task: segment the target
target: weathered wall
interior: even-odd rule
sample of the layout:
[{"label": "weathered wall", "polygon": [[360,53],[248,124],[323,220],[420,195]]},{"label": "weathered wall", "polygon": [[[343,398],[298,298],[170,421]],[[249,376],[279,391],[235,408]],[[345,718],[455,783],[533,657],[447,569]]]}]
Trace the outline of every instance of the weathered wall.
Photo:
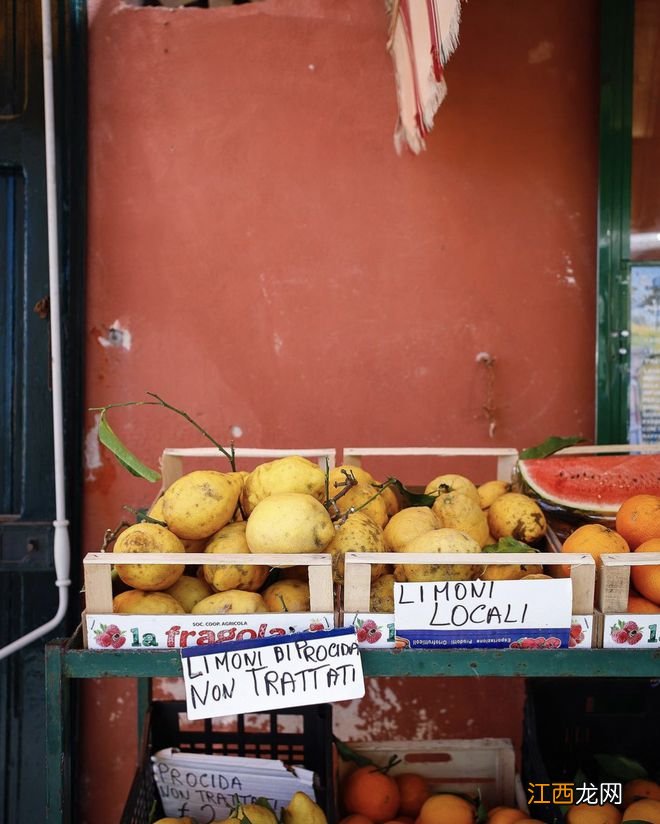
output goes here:
[{"label": "weathered wall", "polygon": [[[528,445],[554,433],[592,434],[595,336],[595,237],[597,170],[597,2],[484,0],[465,4],[460,46],[448,69],[449,92],[424,155],[397,157],[392,149],[395,95],[382,0],[273,0],[227,9],[169,11],[98,0],[90,5],[90,155],[87,405],[141,398],[150,389],[186,409],[223,440],[240,426],[239,446],[434,445]],[[384,682],[372,684],[359,717],[354,706],[337,709],[339,734],[381,737],[499,735],[520,736],[521,682]],[[83,822],[114,823],[132,770],[132,690],[125,682],[89,685],[84,708]],[[122,519],[121,504],[144,505],[155,491],[122,472],[95,447],[94,416],[88,421],[85,550],[99,547],[104,529]],[[134,409],[116,414],[112,425],[153,465],[163,445],[197,445],[196,434],[162,410]],[[496,358],[493,394],[489,400],[486,368],[475,359],[484,350]],[[495,431],[491,440],[483,405],[494,407]]]}]

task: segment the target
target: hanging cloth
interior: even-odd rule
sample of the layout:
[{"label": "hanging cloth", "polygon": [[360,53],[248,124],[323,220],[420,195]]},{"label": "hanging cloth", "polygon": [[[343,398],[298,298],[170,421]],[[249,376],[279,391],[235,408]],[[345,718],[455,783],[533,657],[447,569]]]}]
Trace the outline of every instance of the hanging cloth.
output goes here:
[{"label": "hanging cloth", "polygon": [[406,143],[415,154],[425,149],[425,136],[431,131],[435,114],[447,93],[447,88],[444,76],[444,67],[458,44],[458,36],[460,17],[460,0],[385,0],[390,16],[390,34],[387,46],[392,56],[394,65],[399,112],[399,116],[394,135],[395,148],[399,154]]}]

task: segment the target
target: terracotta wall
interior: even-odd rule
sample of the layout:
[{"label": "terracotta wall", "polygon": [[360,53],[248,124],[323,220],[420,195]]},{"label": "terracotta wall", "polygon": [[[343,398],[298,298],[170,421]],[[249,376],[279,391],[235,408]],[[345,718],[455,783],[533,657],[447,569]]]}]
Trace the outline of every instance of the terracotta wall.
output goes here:
[{"label": "terracotta wall", "polygon": [[[449,92],[424,155],[396,157],[391,142],[396,113],[393,70],[384,48],[387,24],[380,0],[272,0],[218,10],[133,9],[117,0],[90,1],[90,157],[87,406],[138,398],[153,390],[189,411],[219,438],[247,446],[440,445],[530,445],[553,433],[593,435],[597,149],[597,5],[595,0],[475,0],[464,7],[460,46],[448,69]],[[360,711],[353,705],[336,709],[338,732],[346,737],[413,737],[508,735],[519,741],[523,683],[492,681],[372,682]],[[85,691],[81,822],[115,823],[133,768],[133,690],[130,682],[91,683]],[[126,475],[96,444],[94,414],[88,415],[85,551],[99,547],[104,529],[122,519],[121,504],[143,505],[154,496],[153,488]],[[199,444],[194,432],[162,410],[133,409],[114,415],[113,426],[153,465],[163,446]],[[486,368],[476,358],[483,351],[496,358],[491,393]],[[408,480],[421,481],[427,469],[411,466]],[[491,439],[484,405],[493,407],[494,433]]]}]

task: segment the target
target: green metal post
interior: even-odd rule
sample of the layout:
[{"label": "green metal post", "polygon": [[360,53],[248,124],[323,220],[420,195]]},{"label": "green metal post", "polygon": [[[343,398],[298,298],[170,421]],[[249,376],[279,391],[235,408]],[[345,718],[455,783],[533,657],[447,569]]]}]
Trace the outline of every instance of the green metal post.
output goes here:
[{"label": "green metal post", "polygon": [[46,824],[68,824],[71,820],[71,783],[70,779],[71,757],[69,736],[70,708],[69,683],[64,674],[63,668],[66,640],[59,639],[46,645],[45,666],[46,700]]},{"label": "green metal post", "polygon": [[145,718],[150,707],[152,695],[152,680],[149,678],[139,678],[137,681],[137,722],[138,726],[137,730],[138,742],[138,746],[137,750],[139,759],[145,743],[142,739],[145,732]]},{"label": "green metal post", "polygon": [[629,287],[631,173],[632,141],[632,92],[634,37],[634,0],[601,0],[601,52],[600,143],[598,241],[597,370],[596,437],[598,443],[625,443],[628,439],[628,391],[630,375],[630,328]]}]

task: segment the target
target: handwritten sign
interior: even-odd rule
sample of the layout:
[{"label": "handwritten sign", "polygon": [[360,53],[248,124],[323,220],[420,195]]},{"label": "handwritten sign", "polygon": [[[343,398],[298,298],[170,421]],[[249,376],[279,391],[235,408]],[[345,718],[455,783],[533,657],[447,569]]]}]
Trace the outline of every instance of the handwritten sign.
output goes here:
[{"label": "handwritten sign", "polygon": [[572,587],[570,579],[551,580],[444,582],[395,584],[395,623],[397,635],[409,641],[411,647],[458,647],[541,648],[550,649],[568,646],[572,607]]},{"label": "handwritten sign", "polygon": [[288,768],[281,761],[255,758],[187,753],[166,749],[156,753],[151,757],[154,776],[165,814],[172,817],[191,816],[202,824],[227,818],[232,807],[238,802],[245,804],[253,803],[259,798],[266,798],[277,814],[286,806],[297,791],[302,791],[315,800],[314,773],[302,767]]},{"label": "handwritten sign", "polygon": [[277,638],[266,638],[260,641],[232,642],[200,648],[188,648],[181,651],[188,717],[192,720],[350,699],[362,697],[365,691],[361,658],[354,628],[344,628],[321,633],[305,633]]}]

